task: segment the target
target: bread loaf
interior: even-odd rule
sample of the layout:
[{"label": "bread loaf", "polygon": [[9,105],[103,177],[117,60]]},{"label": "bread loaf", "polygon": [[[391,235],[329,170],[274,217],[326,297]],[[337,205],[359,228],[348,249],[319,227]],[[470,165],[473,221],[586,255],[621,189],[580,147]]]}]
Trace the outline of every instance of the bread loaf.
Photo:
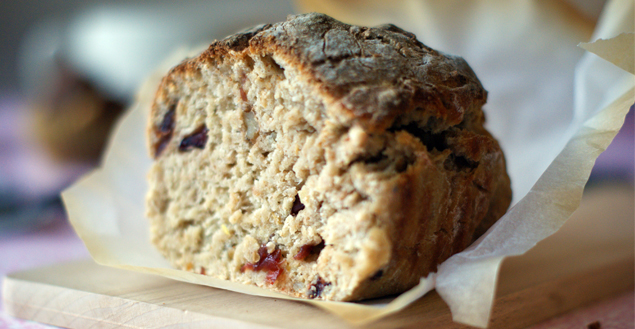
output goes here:
[{"label": "bread loaf", "polygon": [[262,25],[213,43],[207,50],[173,68],[160,84],[149,120],[148,141],[154,163],[149,175],[147,210],[153,243],[176,268],[262,287],[299,297],[343,301],[352,301],[402,292],[412,287],[454,253],[460,252],[504,214],[511,200],[510,181],[506,173],[504,156],[496,140],[484,128],[483,106],[488,94],[465,61],[424,46],[414,35],[389,24],[372,28],[347,25],[319,13],[292,16],[282,24]]}]

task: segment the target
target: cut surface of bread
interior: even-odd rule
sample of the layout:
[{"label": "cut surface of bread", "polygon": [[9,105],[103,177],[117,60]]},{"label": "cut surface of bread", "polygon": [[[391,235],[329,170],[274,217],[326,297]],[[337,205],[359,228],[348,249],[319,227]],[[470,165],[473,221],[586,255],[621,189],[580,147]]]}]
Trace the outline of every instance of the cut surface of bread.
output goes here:
[{"label": "cut surface of bread", "polygon": [[286,22],[258,27],[215,42],[200,56],[183,61],[163,79],[154,102],[148,128],[149,150],[155,160],[150,172],[147,210],[153,243],[174,266],[181,269],[279,291],[296,297],[350,301],[398,293],[414,286],[452,254],[461,251],[505,213],[511,199],[510,182],[505,170],[504,156],[496,140],[483,128],[484,118],[481,108],[488,95],[464,60],[427,48],[411,34],[391,25],[369,28],[344,24],[324,15],[312,13],[290,17]]}]

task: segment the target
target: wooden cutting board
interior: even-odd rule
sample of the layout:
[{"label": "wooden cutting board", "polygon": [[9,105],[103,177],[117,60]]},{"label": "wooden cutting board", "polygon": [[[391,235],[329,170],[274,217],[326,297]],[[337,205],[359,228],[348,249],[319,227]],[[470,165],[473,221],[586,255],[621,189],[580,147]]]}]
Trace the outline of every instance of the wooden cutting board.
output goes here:
[{"label": "wooden cutting board", "polygon": [[[162,327],[213,328],[353,328],[348,323],[317,308],[303,303],[249,296],[223,290],[174,281],[160,277],[99,266],[90,261],[80,261],[11,274],[4,278],[3,296],[5,309],[8,314],[17,317],[68,328],[151,328]],[[634,198],[632,186],[613,187],[609,188],[593,188],[586,194],[581,207],[560,231],[542,242],[525,255],[508,259],[503,263],[490,328],[523,328],[600,299],[634,289]],[[466,327],[452,322],[449,309],[434,291],[400,312],[365,326],[369,328],[462,328]]]}]

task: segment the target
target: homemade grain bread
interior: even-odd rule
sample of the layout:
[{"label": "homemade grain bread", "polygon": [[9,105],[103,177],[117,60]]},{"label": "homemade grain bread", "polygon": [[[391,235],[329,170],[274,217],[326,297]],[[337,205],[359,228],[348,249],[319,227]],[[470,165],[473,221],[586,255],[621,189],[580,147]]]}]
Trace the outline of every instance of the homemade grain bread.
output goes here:
[{"label": "homemade grain bread", "polygon": [[187,59],[169,72],[159,87],[149,122],[149,149],[155,161],[149,175],[147,206],[153,243],[175,267],[224,279],[256,285],[298,297],[350,301],[398,293],[412,287],[454,253],[460,252],[504,214],[512,198],[504,157],[498,143],[483,127],[484,117],[481,109],[488,95],[464,59],[434,50],[417,41],[414,35],[389,24],[371,28],[347,25],[319,13],[292,16],[284,23],[262,25],[214,43],[196,58]]}]

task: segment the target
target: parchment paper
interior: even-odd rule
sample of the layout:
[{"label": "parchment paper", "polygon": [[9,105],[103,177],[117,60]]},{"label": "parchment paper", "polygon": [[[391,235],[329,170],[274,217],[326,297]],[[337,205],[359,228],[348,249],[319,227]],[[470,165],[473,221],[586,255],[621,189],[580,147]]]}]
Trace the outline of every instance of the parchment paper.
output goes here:
[{"label": "parchment paper", "polygon": [[[623,123],[626,113],[635,100],[633,62],[633,1],[617,0],[609,2],[592,36],[592,23],[573,15],[556,1],[440,1],[406,0],[388,5],[381,2],[305,1],[300,2],[303,11],[321,11],[349,23],[368,25],[390,22],[413,32],[425,43],[434,48],[465,57],[490,93],[485,107],[489,128],[499,140],[506,154],[514,194],[513,207],[484,236],[463,252],[455,255],[441,265],[437,273],[422,279],[420,285],[395,298],[359,303],[328,302],[301,300],[258,288],[173,269],[150,244],[148,223],[144,216],[145,177],[151,163],[145,148],[145,128],[149,107],[161,76],[187,55],[185,51],[178,51],[142,86],[135,103],[115,129],[101,167],[82,179],[62,194],[71,223],[97,263],[255,295],[303,301],[325,309],[355,324],[367,323],[399,310],[435,288],[450,307],[455,321],[483,328],[488,324],[499,267],[505,257],[524,253],[541,240],[557,231],[579,204],[584,187],[596,158],[610,143]],[[607,40],[583,44],[592,54],[575,47],[579,42],[593,41],[599,38]]]}]

